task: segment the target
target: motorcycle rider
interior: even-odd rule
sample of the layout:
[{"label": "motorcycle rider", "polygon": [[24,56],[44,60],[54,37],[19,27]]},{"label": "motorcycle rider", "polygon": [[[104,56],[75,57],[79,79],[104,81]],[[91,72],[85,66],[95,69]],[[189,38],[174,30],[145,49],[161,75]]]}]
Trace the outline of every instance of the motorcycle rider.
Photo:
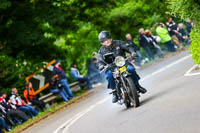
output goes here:
[{"label": "motorcycle rider", "polygon": [[[114,53],[114,56],[121,56],[125,57],[125,52],[127,52],[134,56],[136,55],[133,48],[127,47],[126,43],[122,41],[118,40],[112,40],[110,33],[107,31],[103,31],[99,33],[98,37],[99,41],[102,45],[98,53],[98,57],[99,69],[102,70],[103,70],[106,65],[107,65],[105,61],[105,55],[109,53]],[[116,87],[115,80],[114,80],[112,67],[110,67],[105,70],[106,78],[108,81],[108,88],[113,90],[113,97],[112,102],[114,103],[118,101],[116,94]],[[140,85],[139,82],[140,77],[139,76],[136,72],[133,66],[132,65],[128,65],[127,67],[129,72],[132,74],[132,78],[135,84],[138,91],[144,94],[147,90]]]}]

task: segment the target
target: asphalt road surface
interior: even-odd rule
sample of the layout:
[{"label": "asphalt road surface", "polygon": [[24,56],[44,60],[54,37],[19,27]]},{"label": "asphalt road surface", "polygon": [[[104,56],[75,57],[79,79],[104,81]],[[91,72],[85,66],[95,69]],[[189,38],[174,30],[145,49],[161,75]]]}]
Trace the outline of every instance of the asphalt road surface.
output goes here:
[{"label": "asphalt road surface", "polygon": [[106,84],[96,88],[94,95],[79,103],[73,105],[69,108],[45,120],[24,132],[29,133],[200,133],[200,75],[192,76],[183,76],[194,64],[191,56],[188,50],[177,55],[142,70],[137,71],[141,76],[141,85],[147,88],[148,92],[140,97],[141,107],[126,109],[124,105],[113,104],[111,101],[113,97],[107,93],[111,92],[106,89]]}]

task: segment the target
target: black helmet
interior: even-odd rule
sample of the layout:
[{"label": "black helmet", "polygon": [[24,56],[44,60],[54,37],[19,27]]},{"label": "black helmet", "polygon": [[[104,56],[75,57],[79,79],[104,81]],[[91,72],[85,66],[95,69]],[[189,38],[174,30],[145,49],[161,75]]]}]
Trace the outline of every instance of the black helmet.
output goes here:
[{"label": "black helmet", "polygon": [[108,39],[111,39],[111,36],[109,32],[107,31],[101,31],[98,36],[99,41],[102,42],[103,42]]}]

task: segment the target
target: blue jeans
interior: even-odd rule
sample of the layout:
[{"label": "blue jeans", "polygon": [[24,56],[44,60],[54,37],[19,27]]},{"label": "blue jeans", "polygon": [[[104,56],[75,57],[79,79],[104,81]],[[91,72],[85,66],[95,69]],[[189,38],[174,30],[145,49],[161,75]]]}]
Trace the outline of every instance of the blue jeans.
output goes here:
[{"label": "blue jeans", "polygon": [[64,89],[61,89],[61,90],[57,88],[53,89],[51,89],[50,92],[53,93],[60,93],[60,94],[63,99],[63,100],[67,102],[68,101],[68,97],[69,97]]},{"label": "blue jeans", "polygon": [[148,46],[144,47],[144,48],[148,54],[149,57],[152,61],[154,58],[154,54],[152,50],[149,46]]},{"label": "blue jeans", "polygon": [[137,57],[137,65],[140,66],[141,66],[141,59],[142,57],[139,51],[139,50],[136,51]]},{"label": "blue jeans", "polygon": [[2,133],[2,127],[6,129],[8,132],[9,130],[9,129],[3,117],[0,117],[0,133]]},{"label": "blue jeans", "polygon": [[20,106],[19,109],[23,111],[28,113],[28,115],[32,117],[38,115],[38,111],[31,106],[30,105],[26,105],[24,106]]},{"label": "blue jeans", "polygon": [[173,52],[177,51],[176,50],[174,46],[174,45],[171,40],[167,42],[164,43],[167,45],[168,51]]},{"label": "blue jeans", "polygon": [[[106,78],[108,81],[108,88],[110,89],[114,89],[112,90],[116,89],[116,87],[115,80],[113,76],[113,72],[111,70],[107,70],[109,71],[106,71]],[[134,67],[130,65],[127,66],[129,73],[130,71],[133,80],[135,84],[135,85],[139,84],[139,80],[140,78],[138,74],[136,72]]]},{"label": "blue jeans", "polygon": [[62,83],[63,87],[64,85],[65,90],[69,96],[70,97],[74,97],[74,95],[71,91],[68,84],[67,79],[62,79],[61,78],[60,83]]},{"label": "blue jeans", "polygon": [[84,77],[82,78],[78,78],[77,81],[83,82],[87,82],[87,85],[90,87],[88,88],[92,88],[92,85],[88,77]]}]

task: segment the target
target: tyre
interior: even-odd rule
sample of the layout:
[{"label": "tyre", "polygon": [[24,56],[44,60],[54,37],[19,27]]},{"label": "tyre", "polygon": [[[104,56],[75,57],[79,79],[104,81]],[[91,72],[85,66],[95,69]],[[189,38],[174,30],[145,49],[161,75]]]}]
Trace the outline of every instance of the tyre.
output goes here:
[{"label": "tyre", "polygon": [[139,99],[136,87],[131,77],[127,77],[126,79],[125,77],[126,85],[128,90],[126,91],[128,91],[128,95],[130,100],[133,105],[133,107],[137,107],[141,105],[140,104]]},{"label": "tyre", "polygon": [[128,100],[126,100],[125,105],[127,109],[131,107],[131,102]]}]

